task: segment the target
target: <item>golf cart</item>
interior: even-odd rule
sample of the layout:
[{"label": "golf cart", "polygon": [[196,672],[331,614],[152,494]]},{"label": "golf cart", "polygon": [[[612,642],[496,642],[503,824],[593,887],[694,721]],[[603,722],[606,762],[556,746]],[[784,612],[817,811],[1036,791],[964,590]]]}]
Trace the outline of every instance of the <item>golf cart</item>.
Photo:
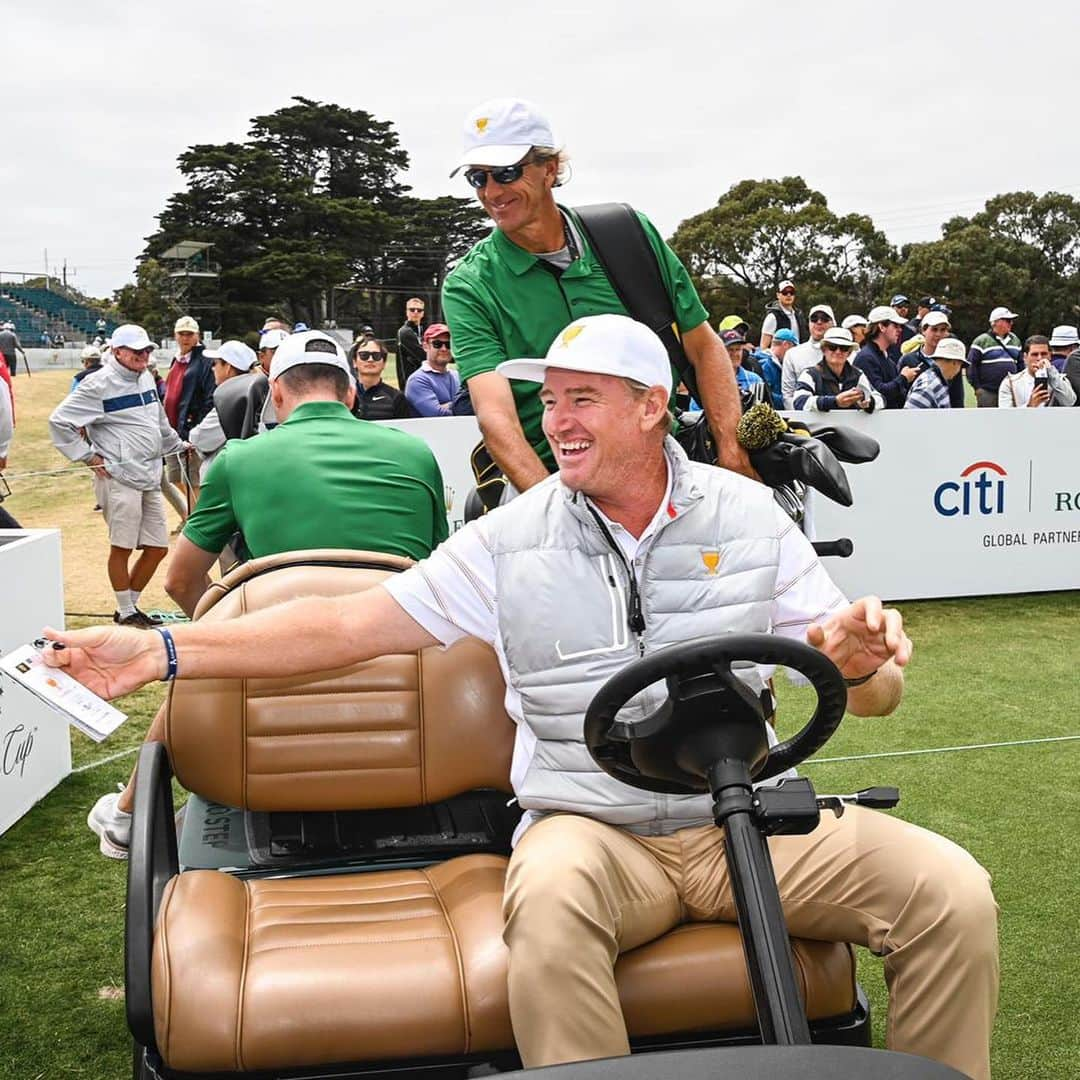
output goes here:
[{"label": "golf cart", "polygon": [[[165,740],[141,750],[130,851],[126,921],[126,1003],[138,1078],[413,1076],[480,1076],[519,1067],[508,1013],[501,903],[509,843],[519,810],[508,802],[513,726],[502,707],[505,687],[492,649],[470,638],[444,650],[433,648],[306,677],[180,681],[169,686]],[[813,650],[785,651],[777,638],[731,639],[720,653],[676,646],[632,665],[603,688],[590,710],[584,735],[598,763],[631,783],[717,787],[717,816],[728,834],[732,876],[750,882],[749,891],[736,886],[741,925],[688,923],[620,957],[615,974],[633,1048],[642,1053],[628,1060],[574,1067],[587,1076],[704,1076],[731,1064],[750,1075],[786,1076],[778,1052],[804,1077],[820,1064],[841,1076],[949,1077],[957,1073],[918,1061],[914,1071],[887,1071],[915,1060],[875,1051],[873,1059],[840,1072],[831,1055],[869,1045],[869,1016],[847,945],[786,939],[762,838],[763,832],[810,828],[819,802],[808,787],[777,787],[752,797],[747,781],[799,761],[831,735],[843,712],[843,687],[834,668]],[[221,621],[298,596],[363,591],[408,566],[407,560],[364,552],[314,551],[258,559],[237,569],[204,597],[196,617]],[[819,708],[805,731],[765,754],[762,703],[748,697],[724,665],[747,658],[805,669],[819,690]],[[671,675],[674,704],[631,733],[611,719],[636,682]],[[192,792],[177,845],[170,776]],[[831,1049],[761,1045],[811,1041]]]}]

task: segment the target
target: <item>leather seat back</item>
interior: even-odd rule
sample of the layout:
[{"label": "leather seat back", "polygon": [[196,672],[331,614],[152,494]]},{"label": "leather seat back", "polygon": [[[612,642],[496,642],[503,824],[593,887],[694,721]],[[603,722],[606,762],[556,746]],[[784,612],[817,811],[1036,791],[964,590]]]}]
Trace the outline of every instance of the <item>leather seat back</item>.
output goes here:
[{"label": "leather seat back", "polygon": [[[466,639],[445,650],[435,647],[413,654],[388,656],[336,670],[296,677],[178,681],[171,686],[166,713],[166,739],[175,772],[182,786],[220,804],[255,810],[349,810],[422,805],[476,788],[509,789],[509,766],[515,729],[504,708],[505,684],[492,648],[476,639]],[[308,551],[277,555],[244,564],[211,589],[199,604],[195,618],[211,621],[233,618],[301,596],[332,596],[368,590],[411,563],[407,559],[373,553],[348,551]]]}]

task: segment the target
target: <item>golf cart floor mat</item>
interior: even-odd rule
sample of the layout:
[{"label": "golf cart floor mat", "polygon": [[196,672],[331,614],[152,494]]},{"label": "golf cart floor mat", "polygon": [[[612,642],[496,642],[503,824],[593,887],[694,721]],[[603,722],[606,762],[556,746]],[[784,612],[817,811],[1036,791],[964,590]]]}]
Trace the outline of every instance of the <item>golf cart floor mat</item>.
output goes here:
[{"label": "golf cart floor mat", "polygon": [[464,854],[491,852],[509,854],[511,836],[521,814],[517,805],[507,806],[508,795],[495,791],[476,791],[428,806],[360,811],[306,812],[249,812],[208,802],[196,794],[189,797],[179,838],[179,860],[184,869],[224,869],[239,873],[290,872],[305,870],[418,866]]}]

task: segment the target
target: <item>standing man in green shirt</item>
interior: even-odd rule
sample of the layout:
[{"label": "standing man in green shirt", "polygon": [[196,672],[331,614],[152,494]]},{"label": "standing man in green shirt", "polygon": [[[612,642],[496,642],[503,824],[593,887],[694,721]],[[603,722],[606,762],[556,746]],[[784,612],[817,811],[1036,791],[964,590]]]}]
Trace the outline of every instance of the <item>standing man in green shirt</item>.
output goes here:
[{"label": "standing man in green shirt", "polygon": [[[190,617],[209,582],[207,570],[238,530],[253,557],[294,550],[340,548],[385,552],[421,560],[448,536],[442,477],[434,456],[424,441],[396,429],[352,417],[354,382],[345,353],[333,339],[318,330],[289,335],[277,348],[270,366],[270,394],[280,422],[271,430],[247,440],[230,440],[215,459],[171,557],[164,587]],[[103,794],[89,813],[88,826],[99,837],[101,853],[113,859],[127,859],[134,792],[133,776],[124,792]],[[163,710],[159,711],[146,735],[147,740],[163,739]]]},{"label": "standing man in green shirt", "polygon": [[[480,105],[466,117],[463,156],[451,176],[462,170],[495,227],[489,236],[477,243],[448,276],[443,287],[443,308],[452,333],[459,370],[466,383],[488,451],[518,492],[543,480],[555,466],[541,427],[542,408],[536,383],[509,381],[494,370],[501,361],[526,356],[543,356],[559,331],[577,317],[607,313],[628,314],[580,229],[573,210],[557,205],[552,191],[567,178],[568,160],[548,121],[533,104],[519,99],[496,99]],[[645,216],[639,214],[671,299],[682,344],[694,371],[723,466],[754,476],[748,460],[734,435],[741,409],[730,360],[714,331],[685,269]]]}]

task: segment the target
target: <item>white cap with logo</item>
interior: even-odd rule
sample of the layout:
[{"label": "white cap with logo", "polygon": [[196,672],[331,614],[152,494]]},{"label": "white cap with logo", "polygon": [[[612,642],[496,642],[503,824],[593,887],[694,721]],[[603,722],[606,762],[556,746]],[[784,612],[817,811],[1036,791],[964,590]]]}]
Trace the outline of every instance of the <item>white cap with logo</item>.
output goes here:
[{"label": "white cap with logo", "polygon": [[271,329],[262,331],[259,341],[259,350],[275,349],[290,336],[289,332],[279,329]]},{"label": "white cap with logo", "polygon": [[124,324],[115,329],[110,338],[109,345],[113,349],[124,347],[139,351],[154,347],[144,328],[134,324]]},{"label": "white cap with logo", "polygon": [[340,369],[347,374],[352,374],[346,355],[340,344],[326,333],[316,330],[310,330],[287,336],[285,341],[277,348],[271,363],[269,375],[270,379],[276,379],[287,370],[302,364],[326,364]]},{"label": "white cap with logo", "polygon": [[1004,319],[1011,320],[1019,317],[1017,313],[1012,312],[1008,307],[1000,306],[992,310],[989,317],[989,322],[992,323],[1000,319]]},{"label": "white cap with logo", "polygon": [[238,371],[245,372],[251,369],[257,361],[257,356],[251,348],[239,340],[227,340],[215,349],[206,349],[202,355],[209,360],[220,359],[225,361]]},{"label": "white cap with logo", "polygon": [[643,324],[623,315],[604,314],[580,318],[571,323],[556,336],[543,359],[515,359],[501,362],[495,369],[507,378],[543,383],[549,368],[628,378],[647,387],[660,386],[670,393],[672,385],[672,370],[667,351],[657,335]]},{"label": "white cap with logo", "polygon": [[185,332],[189,332],[198,333],[200,329],[198,322],[193,317],[185,315],[179,318],[174,325],[174,333]]},{"label": "white cap with logo", "polygon": [[474,165],[504,167],[517,163],[535,146],[561,149],[561,144],[555,137],[550,122],[533,103],[514,97],[488,100],[473,109],[465,119],[462,158],[450,174],[451,178],[462,169]]}]

